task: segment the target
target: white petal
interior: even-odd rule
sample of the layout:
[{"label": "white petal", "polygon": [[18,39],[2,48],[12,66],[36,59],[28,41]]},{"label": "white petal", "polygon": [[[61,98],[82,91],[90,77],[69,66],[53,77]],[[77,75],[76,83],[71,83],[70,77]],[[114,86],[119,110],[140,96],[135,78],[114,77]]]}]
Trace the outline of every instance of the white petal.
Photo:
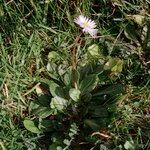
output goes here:
[{"label": "white petal", "polygon": [[86,19],[87,18],[82,15],[81,15],[78,17],[80,22],[83,23],[85,22]]},{"label": "white petal", "polygon": [[91,31],[90,29],[88,33],[94,38],[96,38],[97,34],[97,31],[99,30],[95,29],[91,29]]},{"label": "white petal", "polygon": [[92,25],[95,29],[96,25],[96,24],[93,20],[91,23],[91,27]]},{"label": "white petal", "polygon": [[86,28],[83,28],[82,32],[83,30],[83,32],[88,33],[90,31]]},{"label": "white petal", "polygon": [[83,28],[84,26],[83,25],[85,21],[85,17],[81,15],[77,17],[74,19],[74,21],[75,23],[79,25],[79,26]]}]

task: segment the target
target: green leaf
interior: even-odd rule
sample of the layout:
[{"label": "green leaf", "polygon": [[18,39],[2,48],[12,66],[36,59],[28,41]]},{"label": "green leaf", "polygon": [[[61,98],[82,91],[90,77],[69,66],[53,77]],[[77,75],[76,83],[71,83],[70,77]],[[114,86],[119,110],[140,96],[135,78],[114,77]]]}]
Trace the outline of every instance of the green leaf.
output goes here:
[{"label": "green leaf", "polygon": [[84,119],[84,124],[88,126],[94,130],[99,130],[100,128],[100,124],[96,124],[98,123],[93,119],[86,119],[85,121]]},{"label": "green leaf", "polygon": [[56,51],[51,51],[50,53],[49,51],[48,57],[51,61],[53,59],[56,60],[60,60],[61,57],[60,56]]},{"label": "green leaf", "polygon": [[33,112],[32,111],[39,108],[40,106],[40,104],[36,101],[31,101],[31,102],[29,106],[29,111]]},{"label": "green leaf", "polygon": [[63,143],[68,146],[70,146],[71,142],[67,139],[64,139]]},{"label": "green leaf", "polygon": [[41,118],[45,118],[51,115],[52,113],[52,109],[51,111],[49,106],[49,108],[45,107],[39,107],[39,108],[33,111],[33,112],[39,116]]},{"label": "green leaf", "polygon": [[58,75],[56,71],[57,69],[57,65],[55,63],[49,62],[48,62],[47,66],[46,66],[50,76],[52,76],[50,77],[56,80],[58,79]]},{"label": "green leaf", "polygon": [[49,146],[49,150],[63,150],[63,148],[61,147],[63,147],[62,143],[63,144],[62,142],[63,140],[60,135],[60,134],[55,133],[51,136],[51,140],[54,142]]},{"label": "green leaf", "polygon": [[38,126],[41,131],[45,132],[49,132],[53,131],[53,124],[51,120],[42,120],[39,124],[39,126]]},{"label": "green leaf", "polygon": [[69,71],[67,71],[64,75],[63,80],[66,86],[70,85],[71,83],[71,75]]},{"label": "green leaf", "polygon": [[129,20],[133,20],[135,22],[139,25],[141,26],[144,25],[145,17],[144,15],[137,14],[135,15],[127,15],[127,20],[129,17]]},{"label": "green leaf", "polygon": [[50,91],[53,97],[57,96],[62,97],[64,97],[63,89],[57,84],[55,82],[51,81],[49,85]]},{"label": "green leaf", "polygon": [[85,127],[89,127],[95,131],[98,131],[102,128],[106,127],[108,124],[109,122],[110,124],[110,119],[104,117],[102,118],[95,117],[97,118],[89,119],[85,119],[84,122]]},{"label": "green leaf", "polygon": [[57,111],[62,111],[67,107],[68,101],[65,99],[58,96],[54,96],[56,97],[52,98],[50,105],[51,108],[54,109],[59,110]]},{"label": "green leaf", "polygon": [[3,17],[5,15],[2,5],[0,5],[0,17]]},{"label": "green leaf", "polygon": [[89,102],[92,98],[92,94],[88,92],[86,93],[81,97],[83,98],[85,102]]},{"label": "green leaf", "polygon": [[86,78],[81,81],[80,86],[79,88],[82,93],[83,94],[87,92],[90,92],[96,87],[98,79],[96,74],[93,74],[86,77]]},{"label": "green leaf", "polygon": [[130,24],[129,24],[125,27],[124,32],[125,36],[129,39],[133,41],[138,42],[137,38],[137,34],[135,26],[134,26]]},{"label": "green leaf", "polygon": [[113,72],[120,73],[122,71],[123,65],[123,60],[122,60],[118,58],[110,58],[106,64],[104,66],[104,70],[111,70]]},{"label": "green leaf", "polygon": [[104,117],[108,117],[108,112],[106,107],[102,105],[98,105],[100,106],[90,106],[89,108],[89,112],[92,117],[102,117],[100,118]]},{"label": "green leaf", "polygon": [[124,143],[124,148],[127,150],[135,150],[135,148],[133,142],[129,141],[126,141],[125,145]]},{"label": "green leaf", "polygon": [[41,94],[43,95],[38,96],[38,100],[41,105],[47,107],[49,104],[51,100],[51,96],[46,94]]},{"label": "green leaf", "polygon": [[94,96],[98,96],[110,94],[112,95],[116,95],[122,92],[123,92],[123,85],[119,84],[115,84],[117,85],[109,85],[106,87],[101,87],[103,88],[98,91],[101,91],[94,94],[92,95]]},{"label": "green leaf", "polygon": [[35,122],[31,120],[24,120],[23,123],[26,129],[34,133],[41,133],[43,131],[39,130],[39,129],[35,124]]},{"label": "green leaf", "polygon": [[40,103],[36,102],[31,102],[29,108],[32,114],[34,114],[40,117],[41,118],[45,118],[52,114],[52,110],[50,108],[48,104],[48,107],[43,107]]},{"label": "green leaf", "polygon": [[57,146],[56,150],[62,150],[64,149],[60,146]]},{"label": "green leaf", "polygon": [[80,97],[80,92],[81,94],[80,90],[73,88],[71,90],[70,88],[69,94],[73,101],[74,100],[76,103],[78,101]]},{"label": "green leaf", "polygon": [[53,143],[49,146],[49,150],[63,150],[63,148],[59,146],[61,144],[59,143],[55,142]]},{"label": "green leaf", "polygon": [[99,46],[96,44],[94,44],[88,47],[88,52],[92,57],[97,58],[100,56],[99,50]]}]

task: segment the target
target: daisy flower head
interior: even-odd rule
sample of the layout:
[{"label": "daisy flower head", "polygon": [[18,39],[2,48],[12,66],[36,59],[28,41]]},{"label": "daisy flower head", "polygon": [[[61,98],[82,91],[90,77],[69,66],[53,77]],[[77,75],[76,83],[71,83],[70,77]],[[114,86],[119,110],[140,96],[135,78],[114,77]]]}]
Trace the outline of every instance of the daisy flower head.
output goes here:
[{"label": "daisy flower head", "polygon": [[86,33],[88,33],[94,38],[96,38],[97,34],[97,31],[99,30],[95,29],[96,27],[96,23],[90,19],[82,15],[80,15],[74,19],[74,22],[80,26],[82,29],[83,27],[82,31]]}]

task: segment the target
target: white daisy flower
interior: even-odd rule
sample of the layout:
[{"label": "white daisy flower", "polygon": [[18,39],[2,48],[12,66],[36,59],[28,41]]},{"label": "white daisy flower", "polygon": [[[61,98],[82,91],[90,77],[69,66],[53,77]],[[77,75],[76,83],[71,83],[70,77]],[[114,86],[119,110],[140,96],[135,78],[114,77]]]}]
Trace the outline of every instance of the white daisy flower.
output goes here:
[{"label": "white daisy flower", "polygon": [[82,15],[80,15],[74,19],[74,22],[80,26],[82,29],[83,27],[82,31],[86,33],[88,33],[94,38],[96,38],[97,34],[97,31],[99,30],[95,29],[96,25],[96,23],[90,19]]}]

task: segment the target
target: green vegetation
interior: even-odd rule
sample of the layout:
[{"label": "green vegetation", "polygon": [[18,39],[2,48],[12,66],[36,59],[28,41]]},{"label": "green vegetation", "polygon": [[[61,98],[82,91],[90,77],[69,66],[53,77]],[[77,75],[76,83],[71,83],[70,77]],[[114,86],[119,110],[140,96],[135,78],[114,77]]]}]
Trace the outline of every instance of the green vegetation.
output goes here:
[{"label": "green vegetation", "polygon": [[[105,0],[43,0],[39,1],[33,0],[0,0],[0,150],[23,150],[21,149],[35,150],[39,149],[46,150],[102,150],[106,149],[111,150],[150,150],[150,2],[147,0],[113,0],[109,1]],[[74,22],[74,18],[81,14],[88,17],[96,22],[98,31],[98,38],[93,39],[87,34],[82,33],[81,29]]]}]

